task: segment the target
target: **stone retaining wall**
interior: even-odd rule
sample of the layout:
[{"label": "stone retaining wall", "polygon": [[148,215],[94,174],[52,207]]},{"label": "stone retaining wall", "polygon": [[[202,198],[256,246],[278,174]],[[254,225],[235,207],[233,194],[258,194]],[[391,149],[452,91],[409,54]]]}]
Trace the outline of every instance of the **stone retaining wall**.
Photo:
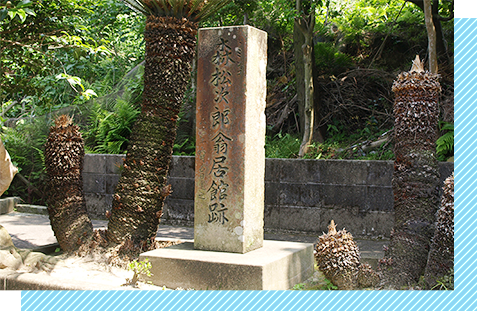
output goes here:
[{"label": "stone retaining wall", "polygon": [[[383,236],[388,237],[394,221],[393,208],[393,196],[391,183],[393,171],[393,161],[314,160],[288,159],[266,159],[265,182],[265,229],[272,229],[314,232],[320,234],[326,231],[330,220],[334,219],[340,229],[344,227],[355,236]],[[123,155],[87,154],[83,174],[88,211],[92,217],[103,218],[106,210],[110,209],[114,189],[118,181]],[[169,181],[172,186],[173,193],[167,198],[162,223],[178,223],[192,225],[194,216],[194,157],[173,156]],[[454,168],[454,163],[441,162],[440,169],[442,181],[451,174]]]}]

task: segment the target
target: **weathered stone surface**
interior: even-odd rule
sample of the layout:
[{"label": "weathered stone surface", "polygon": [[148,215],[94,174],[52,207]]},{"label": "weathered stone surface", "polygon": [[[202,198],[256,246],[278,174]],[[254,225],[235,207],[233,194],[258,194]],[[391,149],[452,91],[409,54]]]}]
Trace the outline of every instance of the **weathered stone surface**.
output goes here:
[{"label": "weathered stone surface", "polygon": [[263,247],[245,254],[229,253],[200,250],[194,250],[191,242],[176,245],[147,252],[140,255],[140,260],[149,259],[152,265],[152,277],[146,279],[156,285],[172,288],[181,287],[185,289],[190,288],[197,290],[284,290],[292,288],[295,284],[303,282],[313,275],[313,244],[303,243],[272,241],[267,240],[263,242]]},{"label": "weathered stone surface", "polygon": [[0,249],[6,249],[14,246],[12,239],[7,230],[1,225],[0,226]]},{"label": "weathered stone surface", "polygon": [[9,197],[1,199],[0,200],[0,215],[5,214],[7,214],[13,211],[18,201],[19,203],[21,199],[18,197]]},{"label": "weathered stone surface", "polygon": [[88,154],[84,159],[83,173],[91,173],[102,174],[106,172],[106,158],[108,158],[113,157],[109,155],[97,154]]},{"label": "weathered stone surface", "polygon": [[18,171],[18,168],[13,165],[9,154],[5,148],[1,139],[0,140],[0,196],[8,189],[15,175]]},{"label": "weathered stone surface", "polygon": [[198,63],[196,156],[195,169],[195,248],[200,249],[244,253],[262,247],[263,239],[264,182],[265,160],[264,148],[265,138],[265,106],[266,86],[267,38],[266,33],[249,26],[199,29]]},{"label": "weathered stone surface", "polygon": [[11,269],[15,270],[22,266],[22,259],[21,257],[16,250],[12,247],[13,248],[0,250],[0,269]]}]

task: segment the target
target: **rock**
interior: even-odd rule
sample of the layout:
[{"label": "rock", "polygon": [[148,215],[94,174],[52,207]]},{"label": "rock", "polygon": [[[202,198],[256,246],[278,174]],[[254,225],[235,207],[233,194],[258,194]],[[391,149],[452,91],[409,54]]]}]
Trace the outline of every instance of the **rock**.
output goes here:
[{"label": "rock", "polygon": [[11,247],[13,248],[0,250],[0,269],[11,269],[15,270],[19,269],[22,265],[22,258],[15,249],[15,248]]},{"label": "rock", "polygon": [[11,159],[0,138],[0,195],[2,195],[8,188],[14,176],[19,170],[12,164]]},{"label": "rock", "polygon": [[7,231],[4,227],[0,225],[0,249],[5,249],[9,248],[14,247],[14,245],[11,237]]},{"label": "rock", "polygon": [[17,270],[22,264],[22,258],[15,248],[11,237],[7,231],[4,227],[0,225],[0,269],[5,269],[7,268]]},{"label": "rock", "polygon": [[59,261],[57,259],[39,252],[34,252],[27,249],[17,249],[14,245],[10,235],[4,227],[0,225],[0,269],[9,269],[26,271],[31,272],[37,269],[44,270],[48,270]]}]

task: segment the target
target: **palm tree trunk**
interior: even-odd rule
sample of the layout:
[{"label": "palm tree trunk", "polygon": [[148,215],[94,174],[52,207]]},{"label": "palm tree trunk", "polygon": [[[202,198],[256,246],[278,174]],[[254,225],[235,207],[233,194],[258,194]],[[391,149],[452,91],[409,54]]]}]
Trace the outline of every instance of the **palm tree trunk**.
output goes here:
[{"label": "palm tree trunk", "polygon": [[84,160],[84,144],[78,126],[71,124],[72,120],[68,117],[63,115],[56,119],[55,126],[51,127],[50,133],[45,148],[45,165],[47,173],[48,205],[48,211],[51,225],[58,242],[63,251],[68,252],[74,251],[84,243],[88,242],[93,233],[93,229],[91,221],[87,213],[83,189],[82,173]]},{"label": "palm tree trunk", "polygon": [[417,57],[415,64],[419,64],[419,69],[412,68],[410,72],[406,72],[399,75],[393,86],[393,90],[396,94],[394,106],[395,122],[395,143],[394,150],[395,156],[393,181],[392,182],[394,197],[395,223],[392,231],[390,244],[380,268],[384,271],[386,282],[390,285],[396,287],[410,285],[417,282],[419,278],[424,272],[426,266],[430,244],[434,229],[435,214],[439,205],[439,173],[435,147],[438,131],[437,127],[439,114],[438,97],[440,90],[440,86],[437,75],[422,71],[422,64]]},{"label": "palm tree trunk", "polygon": [[441,205],[437,215],[436,229],[432,241],[425,273],[425,278],[428,288],[433,288],[439,279],[449,274],[454,268],[454,173],[444,181],[443,194],[441,200]]},{"label": "palm tree trunk", "polygon": [[136,243],[147,241],[155,238],[162,210],[165,197],[170,194],[170,186],[166,185],[176,131],[177,121],[183,98],[190,77],[191,65],[195,52],[197,24],[186,19],[180,19],[173,17],[158,17],[151,15],[147,17],[145,34],[146,48],[146,55],[144,73],[144,88],[142,110],[132,130],[123,170],[113,198],[112,211],[109,221],[107,235],[109,240],[118,243],[125,239],[130,238]]}]

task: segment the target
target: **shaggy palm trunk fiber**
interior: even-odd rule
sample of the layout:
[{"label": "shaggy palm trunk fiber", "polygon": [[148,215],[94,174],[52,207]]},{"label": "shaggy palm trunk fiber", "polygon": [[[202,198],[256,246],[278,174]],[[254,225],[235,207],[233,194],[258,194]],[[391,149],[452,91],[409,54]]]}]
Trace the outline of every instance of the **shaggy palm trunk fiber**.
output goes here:
[{"label": "shaggy palm trunk fiber", "polygon": [[383,271],[385,283],[393,287],[407,286],[416,283],[424,272],[426,266],[431,239],[434,231],[435,216],[439,203],[439,174],[435,143],[438,133],[438,118],[439,114],[438,99],[440,88],[437,75],[424,71],[422,64],[417,57],[411,71],[400,74],[392,86],[395,93],[394,111],[395,119],[395,142],[394,151],[395,155],[394,172],[392,184],[394,196],[395,223],[392,231],[390,244],[380,267]]},{"label": "shaggy palm trunk fiber", "polygon": [[316,250],[315,257],[318,267],[329,280],[341,290],[349,290],[356,289],[357,285],[357,278],[360,262],[360,255],[358,247],[351,234],[343,230],[337,231],[333,219],[328,227],[328,233],[320,236],[316,244]]},{"label": "shaggy palm trunk fiber", "polygon": [[180,19],[173,17],[160,17],[149,15],[146,22],[145,38],[146,44],[146,53],[144,73],[144,87],[142,109],[133,128],[129,142],[123,170],[113,198],[111,215],[109,219],[107,235],[108,239],[115,243],[120,243],[124,240],[130,238],[137,244],[143,243],[155,238],[157,231],[165,197],[171,193],[170,185],[166,185],[174,141],[176,136],[176,128],[178,116],[191,71],[191,64],[195,54],[196,36],[198,25],[184,18]]},{"label": "shaggy palm trunk fiber", "polygon": [[328,279],[341,290],[351,290],[361,288],[365,288],[374,287],[379,281],[379,277],[369,264],[360,262],[360,254],[359,249],[351,234],[344,230],[336,231],[336,227],[332,219],[328,229],[328,233],[321,235],[316,243],[315,252],[315,259],[319,269],[325,276]]},{"label": "shaggy palm trunk fiber", "polygon": [[50,133],[45,148],[45,163],[47,175],[48,193],[47,205],[51,225],[58,242],[63,251],[70,252],[75,250],[84,243],[88,241],[93,233],[93,229],[91,221],[87,213],[83,190],[83,184],[82,175],[84,156],[84,143],[80,132],[78,126],[72,124],[72,119],[65,115],[61,115],[55,121],[55,126],[50,127]]},{"label": "shaggy palm trunk fiber", "polygon": [[438,279],[450,273],[454,267],[454,174],[453,174],[444,181],[443,194],[441,200],[441,205],[437,215],[437,221],[435,233],[432,241],[425,273],[425,278],[427,285],[431,288],[436,285]]}]

